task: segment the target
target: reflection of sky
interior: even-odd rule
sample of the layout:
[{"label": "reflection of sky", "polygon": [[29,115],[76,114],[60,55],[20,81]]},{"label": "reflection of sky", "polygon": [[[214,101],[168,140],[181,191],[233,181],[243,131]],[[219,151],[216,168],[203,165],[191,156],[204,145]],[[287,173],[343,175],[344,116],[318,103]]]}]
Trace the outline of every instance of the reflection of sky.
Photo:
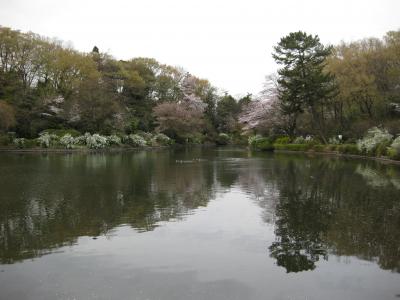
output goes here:
[{"label": "reflection of sky", "polygon": [[[387,299],[393,299],[400,291],[397,287],[400,274],[380,269],[379,266],[393,269],[396,262],[396,244],[386,242],[396,235],[396,212],[391,214],[390,200],[396,197],[395,182],[399,177],[399,168],[378,167],[371,163],[362,163],[287,157],[274,158],[269,154],[250,154],[245,151],[236,152],[227,150],[203,153],[198,150],[171,154],[167,152],[139,152],[124,155],[104,154],[52,156],[41,156],[41,163],[32,156],[24,156],[12,162],[14,167],[7,170],[8,163],[4,159],[0,167],[7,171],[7,176],[0,176],[0,184],[8,188],[0,192],[0,203],[15,209],[0,211],[1,221],[16,228],[26,221],[27,226],[12,232],[14,240],[23,244],[14,265],[0,265],[0,299],[125,299]],[[297,225],[278,221],[287,213],[296,220],[296,213],[291,208],[307,211],[304,201],[315,187],[322,193],[312,201],[326,200],[324,210],[315,219],[323,223],[331,210],[340,213],[330,223],[328,241],[328,261],[321,257],[314,271],[286,273],[286,269],[277,265],[277,260],[270,255],[269,247],[281,237],[274,235],[280,225],[293,230]],[[307,237],[312,233],[325,234],[324,229],[313,228],[318,222],[310,222],[311,226],[299,229]],[[297,205],[282,206],[293,191],[300,195],[299,201],[292,199]],[[354,193],[364,192],[380,205],[372,206]],[[303,245],[304,236],[296,237],[299,232],[287,236]],[[338,256],[333,253],[357,255],[373,262],[347,256]],[[392,218],[384,224],[378,211],[380,206],[384,216]],[[330,203],[341,204],[342,212],[332,208]],[[284,190],[289,180],[295,185],[292,190]],[[331,180],[342,183],[339,188],[331,186]],[[371,222],[360,227],[357,220]],[[33,253],[28,253],[30,244],[34,244]],[[20,198],[19,202],[12,199],[15,194]],[[375,245],[364,246],[374,239]],[[24,204],[23,209],[11,203]],[[94,240],[86,235],[99,236]],[[69,243],[73,246],[58,247]],[[25,259],[35,256],[34,260]]]},{"label": "reflection of sky", "polygon": [[95,240],[89,237],[80,237],[76,245],[62,248],[56,253],[27,261],[23,264],[2,265],[0,275],[0,298],[9,299],[164,299],[368,299],[392,299],[398,292],[399,275],[382,270],[375,264],[352,257],[346,258],[330,255],[328,261],[320,261],[315,271],[286,274],[285,269],[275,265],[275,260],[269,256],[267,248],[274,240],[274,226],[261,221],[263,210],[238,189],[233,189],[229,192],[219,195],[205,207],[198,208],[180,222],[164,222],[153,231],[139,233],[128,226],[120,226]]}]

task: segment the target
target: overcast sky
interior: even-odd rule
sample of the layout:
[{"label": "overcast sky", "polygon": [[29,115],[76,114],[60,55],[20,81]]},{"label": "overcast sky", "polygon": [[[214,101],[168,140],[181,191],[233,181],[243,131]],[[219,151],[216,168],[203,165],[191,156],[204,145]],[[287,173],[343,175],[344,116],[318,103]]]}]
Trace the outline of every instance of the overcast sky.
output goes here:
[{"label": "overcast sky", "polygon": [[338,43],[342,40],[350,41],[372,36],[380,37],[387,31],[400,29],[400,0],[340,0],[332,1],[304,0],[300,1],[292,0],[263,1],[253,0],[204,0],[198,1],[184,0],[36,0],[0,0],[0,25],[53,37],[69,42],[77,49],[83,51],[90,51],[95,45],[119,59],[127,59],[140,56],[154,58],[163,63],[182,67],[197,76],[209,79],[212,84],[233,94],[256,93],[260,91],[265,75],[274,72],[277,68],[271,57],[272,48],[280,38],[292,31],[300,30],[319,35],[323,43]]}]

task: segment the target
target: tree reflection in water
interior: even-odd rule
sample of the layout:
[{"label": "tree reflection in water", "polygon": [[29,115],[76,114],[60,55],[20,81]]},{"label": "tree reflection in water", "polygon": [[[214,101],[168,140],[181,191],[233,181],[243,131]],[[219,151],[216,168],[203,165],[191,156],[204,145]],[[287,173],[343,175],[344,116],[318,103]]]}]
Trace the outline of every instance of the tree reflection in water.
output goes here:
[{"label": "tree reflection in water", "polygon": [[[377,263],[381,268],[400,272],[400,205],[399,188],[400,168],[364,161],[346,161],[342,159],[259,153],[251,154],[245,151],[220,151],[199,148],[188,150],[86,155],[3,155],[0,160],[0,263],[12,263],[48,253],[62,246],[75,244],[79,236],[95,236],[112,233],[112,229],[122,224],[130,226],[139,232],[154,230],[162,221],[181,220],[198,207],[205,206],[220,193],[228,193],[233,187],[249,195],[263,210],[263,220],[275,226],[275,240],[268,248],[270,256],[288,272],[297,272],[315,269],[318,261],[331,255],[344,256],[354,256]],[[191,160],[193,163],[178,163]]]},{"label": "tree reflection in water", "polygon": [[[328,259],[329,253],[341,256],[353,256],[372,261],[377,261],[381,268],[400,272],[400,261],[400,202],[398,185],[396,185],[400,176],[398,167],[379,165],[373,162],[362,162],[346,161],[335,159],[317,159],[311,160],[278,156],[273,173],[269,174],[278,182],[279,198],[275,213],[276,217],[275,228],[276,240],[269,248],[271,257],[275,258],[278,265],[284,267],[287,272],[297,272],[315,269],[317,260]],[[371,173],[376,175],[375,182],[371,180]],[[360,168],[369,172],[357,172]]]},{"label": "tree reflection in water", "polygon": [[319,179],[313,177],[305,178],[303,173],[301,177],[293,162],[290,162],[283,172],[287,184],[281,186],[279,203],[276,208],[276,240],[269,248],[271,256],[275,258],[279,266],[286,268],[287,272],[297,272],[315,269],[315,262],[322,257],[327,259],[327,248],[324,242],[324,234],[326,233],[331,217],[331,209],[326,209],[325,205],[322,200],[318,183]]}]

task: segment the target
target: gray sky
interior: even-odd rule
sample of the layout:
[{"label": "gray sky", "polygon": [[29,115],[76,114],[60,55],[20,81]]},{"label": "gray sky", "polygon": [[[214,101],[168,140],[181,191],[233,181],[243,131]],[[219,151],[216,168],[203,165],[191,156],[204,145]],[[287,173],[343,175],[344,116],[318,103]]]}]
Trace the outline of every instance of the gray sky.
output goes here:
[{"label": "gray sky", "polygon": [[400,29],[400,0],[338,0],[334,1],[310,0],[282,0],[270,1],[247,0],[243,1],[227,0],[203,0],[199,1],[183,0],[62,0],[0,0],[0,25],[57,38],[71,43],[76,49],[88,52],[95,45],[119,59],[127,59],[140,56],[153,57],[160,62],[183,67],[194,75],[209,79],[212,84],[233,94],[256,93],[260,91],[265,75],[274,72],[277,67],[271,57],[272,48],[280,38],[292,31],[302,30],[314,34],[318,34],[324,43],[338,43],[342,40],[350,41],[372,36],[380,37],[387,31]]}]

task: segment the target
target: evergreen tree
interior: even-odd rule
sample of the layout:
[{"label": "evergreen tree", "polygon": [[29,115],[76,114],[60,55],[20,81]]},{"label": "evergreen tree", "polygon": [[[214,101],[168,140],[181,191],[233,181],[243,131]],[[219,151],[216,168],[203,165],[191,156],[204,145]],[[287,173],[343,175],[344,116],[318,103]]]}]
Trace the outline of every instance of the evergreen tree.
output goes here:
[{"label": "evergreen tree", "polygon": [[306,33],[299,31],[290,34],[282,38],[278,44],[274,49],[273,57],[277,63],[284,66],[277,71],[279,75],[278,82],[279,86],[278,95],[283,114],[288,116],[289,123],[288,130],[290,135],[294,135],[296,131],[297,119],[300,114],[306,111],[311,114],[312,122],[312,126],[316,133],[325,141],[324,114],[323,107],[335,94],[334,77],[329,73],[324,71],[327,56],[331,54],[331,47],[326,47],[320,43],[319,37],[306,34]]}]

